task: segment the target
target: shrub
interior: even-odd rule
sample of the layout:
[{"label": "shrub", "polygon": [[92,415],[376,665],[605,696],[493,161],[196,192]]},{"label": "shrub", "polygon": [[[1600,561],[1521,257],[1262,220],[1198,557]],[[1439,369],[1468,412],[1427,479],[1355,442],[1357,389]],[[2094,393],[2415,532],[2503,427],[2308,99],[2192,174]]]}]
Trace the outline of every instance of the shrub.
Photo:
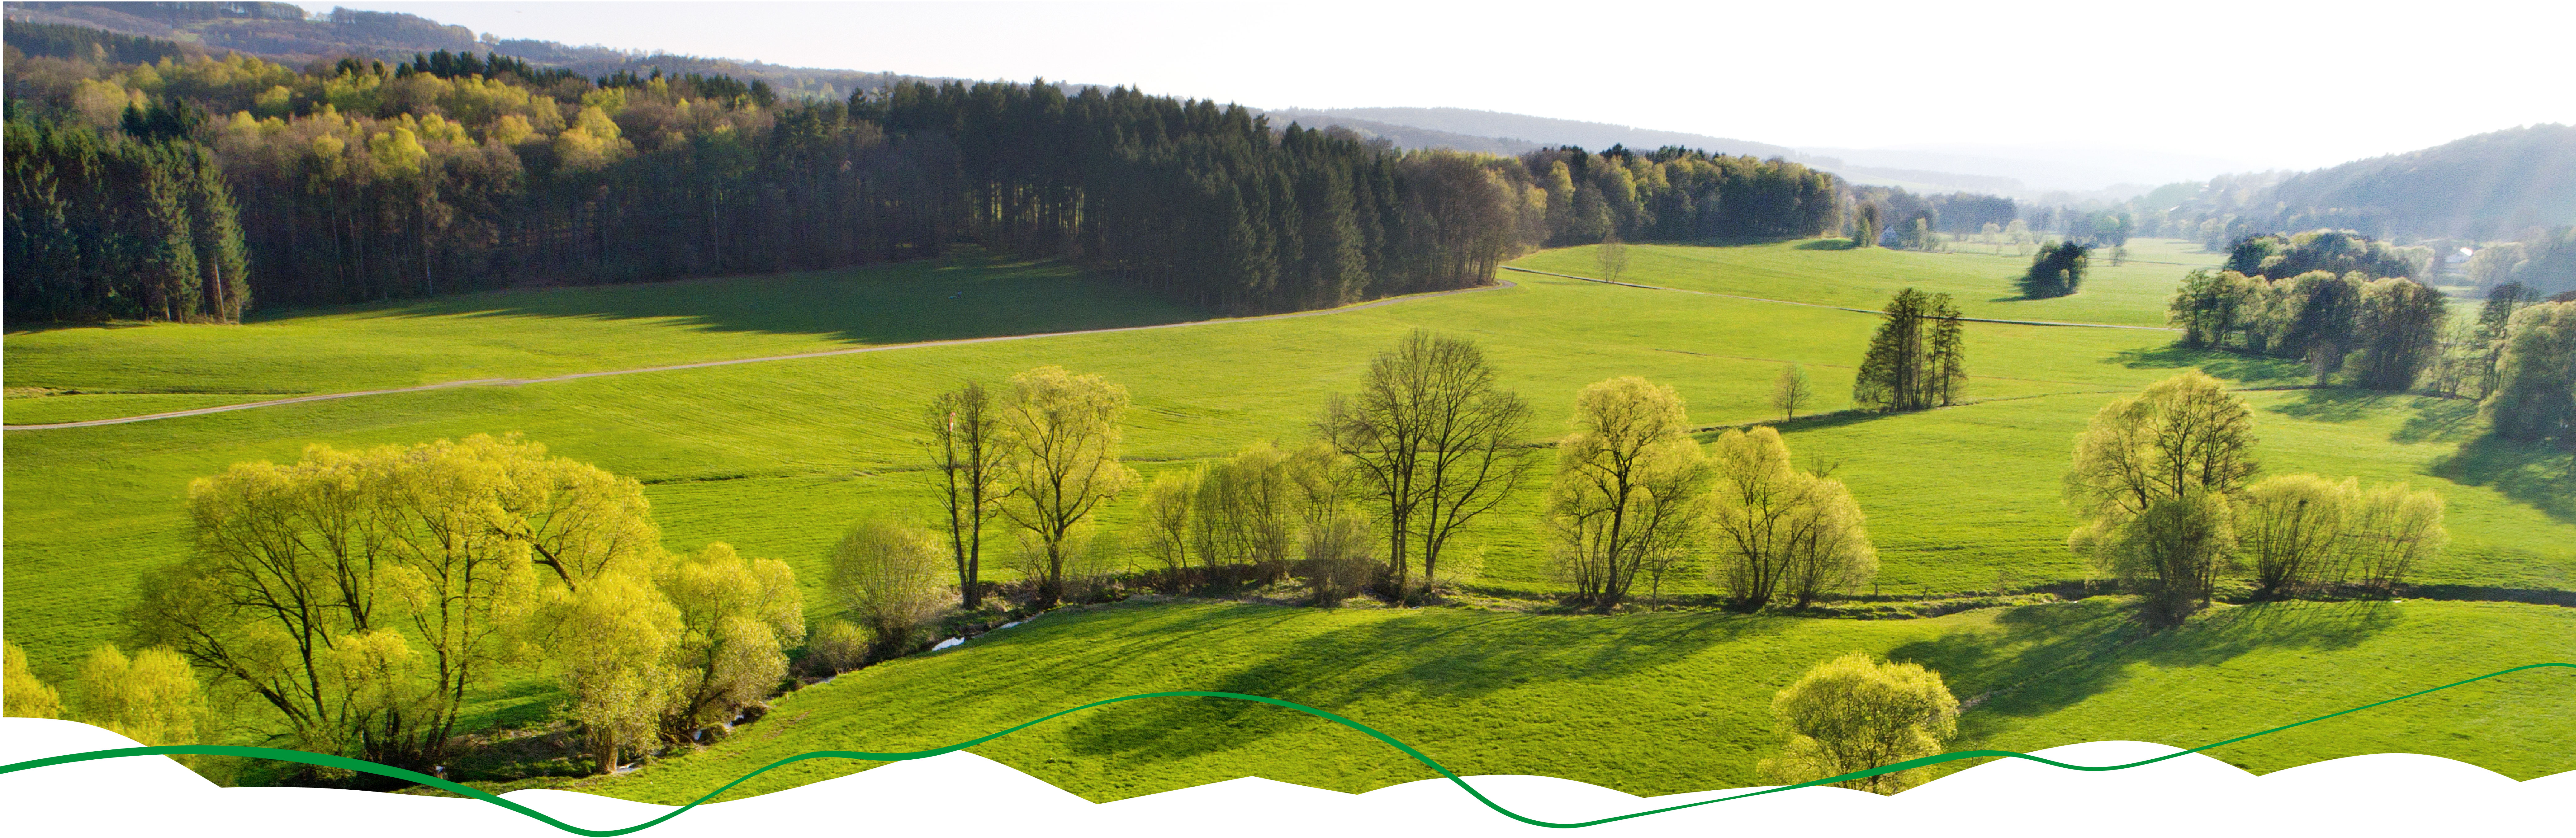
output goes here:
[{"label": "shrub", "polygon": [[883,657],[895,655],[911,645],[920,627],[932,619],[949,600],[941,551],[928,532],[880,520],[861,523],[845,536],[832,555],[829,587],[858,625],[869,631],[872,655]]},{"label": "shrub", "polygon": [[[1913,663],[1876,663],[1865,653],[1855,652],[1817,666],[1774,697],[1773,713],[1786,740],[1782,756],[1760,762],[1760,771],[1775,782],[1790,784],[1808,782],[1937,754],[1955,731],[1959,705],[1938,674]],[[1928,780],[1928,770],[1919,768],[1834,783],[1845,788],[1891,794]]]},{"label": "shrub", "polygon": [[872,638],[868,630],[846,620],[835,619],[827,621],[813,631],[808,640],[806,660],[811,667],[826,674],[835,674],[853,669],[866,662]]}]

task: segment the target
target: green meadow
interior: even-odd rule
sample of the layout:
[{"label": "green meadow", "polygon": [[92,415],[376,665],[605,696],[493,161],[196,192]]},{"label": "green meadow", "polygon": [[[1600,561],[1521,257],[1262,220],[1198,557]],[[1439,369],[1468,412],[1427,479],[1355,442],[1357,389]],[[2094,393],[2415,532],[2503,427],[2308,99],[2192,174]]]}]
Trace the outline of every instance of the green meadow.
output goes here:
[{"label": "green meadow", "polygon": [[[1053,615],[938,653],[864,669],[779,699],[767,718],[700,752],[578,789],[661,804],[681,804],[773,761],[817,748],[898,752],[950,745],[1093,700],[1158,691],[1211,689],[1280,698],[1318,707],[1380,730],[1462,774],[1545,774],[1648,796],[1763,784],[1756,763],[1775,752],[1769,698],[1815,662],[1857,649],[1934,667],[1969,709],[1953,749],[2032,750],[2081,741],[2127,739],[2194,747],[2533,661],[2564,658],[2576,611],[2552,606],[2446,602],[2291,604],[2220,608],[2179,629],[2144,637],[2118,597],[1988,610],[1921,620],[1863,621],[1666,612],[1606,618],[1431,610],[1330,610],[1234,605],[1124,605]],[[1438,775],[1360,732],[1281,708],[1209,697],[1137,700],[1069,715],[973,749],[1098,802],[1249,775],[1354,793]],[[2215,750],[2210,755],[2259,773],[2358,753],[2415,752],[2469,761],[2521,780],[2576,769],[2576,718],[2564,712],[2576,672],[2543,668],[2513,674]],[[758,794],[860,770],[868,764],[821,759],[793,764],[736,787],[729,796]]]},{"label": "green meadow", "polygon": [[[18,424],[110,417],[260,400],[259,395],[354,391],[490,378],[521,378],[899,343],[1181,322],[1208,316],[1059,264],[1015,261],[965,247],[949,258],[866,269],[612,286],[492,291],[378,306],[256,314],[239,326],[128,323],[41,328],[8,333],[5,369],[10,388],[42,387],[78,391],[82,396],[9,400],[8,422]],[[90,394],[190,394],[189,401],[125,402],[68,414]]]},{"label": "green meadow", "polygon": [[[778,752],[942,744],[1089,700],[1154,689],[1231,689],[1305,701],[1379,726],[1469,773],[1548,773],[1646,794],[1745,784],[1770,741],[1768,696],[1816,661],[1853,648],[1918,660],[1946,673],[1962,700],[1990,692],[1965,718],[1961,746],[2030,749],[2090,739],[2139,738],[2188,746],[2521,663],[2568,659],[2576,644],[2569,608],[2467,601],[2226,608],[2183,631],[2147,636],[2108,597],[1918,620],[1859,621],[1680,613],[1560,616],[1457,609],[1327,611],[1243,605],[1135,605],[1058,615],[952,652],[872,668],[783,700],[777,713],[707,753],[668,761],[600,789],[663,802],[698,794]],[[89,428],[6,432],[6,632],[51,680],[116,627],[136,577],[186,550],[186,485],[238,461],[292,459],[308,444],[355,447],[518,431],[564,455],[642,480],[670,547],[720,542],[797,567],[812,617],[828,616],[822,558],[850,523],[868,515],[927,518],[933,508],[914,442],[920,404],[969,377],[992,383],[1042,363],[1101,374],[1131,388],[1125,455],[1148,476],[1271,439],[1294,443],[1329,396],[1353,387],[1372,354],[1417,327],[1478,339],[1506,382],[1535,405],[1534,443],[1559,435],[1580,386],[1637,374],[1679,389],[1699,426],[1771,422],[1770,383],[1785,362],[1808,367],[1825,413],[1842,408],[1874,314],[1510,273],[1511,286],[1302,317],[883,351],[508,386],[464,386]],[[2452,548],[2413,577],[2463,601],[2576,591],[2576,509],[2563,455],[2494,445],[2476,435],[2473,406],[2455,400],[2307,388],[2300,365],[2173,349],[2164,330],[1970,323],[1968,404],[1911,415],[1806,415],[1781,425],[1799,461],[1830,463],[1855,492],[1881,556],[1878,595],[1931,597],[2082,581],[2057,487],[2073,437],[2104,401],[2195,366],[2248,389],[2264,470],[2407,481],[2445,496]],[[367,308],[277,314],[242,326],[67,327],[7,334],[4,377],[13,397],[5,403],[10,424],[95,419],[315,393],[618,369],[959,338],[1179,323],[1208,317],[1075,270],[965,251],[931,262],[769,277],[487,293]],[[2201,255],[2182,243],[2141,242],[2068,299],[2012,300],[2013,254],[1846,251],[1827,240],[1700,247],[1635,245],[1625,280],[1714,293],[1873,309],[1903,284],[1952,293],[1970,316],[2160,326],[2165,295]],[[978,749],[1098,800],[1253,774],[1352,791],[1425,776],[1390,750],[1265,708],[1116,708]],[[2376,711],[2376,719],[2236,745],[2225,756],[2259,771],[2374,749],[2438,753],[2523,777],[2574,769],[2566,676],[2544,673]],[[1532,597],[1555,591],[1531,485],[1458,548],[1481,565],[1478,591]],[[541,680],[522,679],[482,697],[478,719],[532,721],[558,698]],[[1533,253],[1516,266],[1594,276],[1588,248]],[[812,765],[748,788],[772,789],[838,769]],[[1101,516],[1112,531],[1133,516],[1131,498]],[[1687,572],[1666,593],[1709,590]]]},{"label": "green meadow", "polygon": [[[2164,326],[2166,302],[2183,273],[2194,267],[2216,267],[2225,255],[2200,253],[2198,244],[2164,239],[2132,240],[2129,260],[2117,265],[2098,252],[2079,294],[2044,300],[2021,299],[2010,280],[2027,270],[2030,257],[2009,245],[1994,247],[1961,241],[1951,253],[1920,253],[1879,248],[1851,249],[1844,240],[1814,239],[1716,247],[1631,246],[1621,281],[1735,295],[1875,309],[1904,286],[1952,295],[1963,314],[1971,317],[2152,326]],[[1595,245],[1547,250],[1512,263],[1521,267],[1597,278],[1602,273]]]}]

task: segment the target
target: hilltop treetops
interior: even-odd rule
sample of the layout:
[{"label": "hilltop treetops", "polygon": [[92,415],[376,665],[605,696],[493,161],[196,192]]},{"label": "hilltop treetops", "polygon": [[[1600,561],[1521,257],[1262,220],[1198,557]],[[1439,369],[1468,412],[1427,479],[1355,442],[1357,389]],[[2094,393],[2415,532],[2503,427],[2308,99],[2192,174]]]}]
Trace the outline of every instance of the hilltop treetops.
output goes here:
[{"label": "hilltop treetops", "polygon": [[[519,285],[617,282],[831,267],[932,256],[959,239],[1072,261],[1193,304],[1230,313],[1293,310],[1486,283],[1499,261],[1542,243],[1744,235],[1812,235],[1840,226],[1841,182],[1796,164],[1683,151],[1545,149],[1520,158],[1387,150],[1337,130],[1278,129],[1241,106],[1046,83],[903,83],[836,101],[784,101],[764,85],[710,75],[583,78],[501,57],[440,56],[394,65],[348,59],[298,70],[246,56],[122,65],[42,56],[12,59],[9,210],[15,229],[8,286],[12,316],[231,320],[244,298],[286,308]],[[195,149],[222,174],[238,229],[202,224],[183,230],[191,248],[243,251],[248,280],[217,286],[205,256],[185,265],[177,245],[134,248],[125,241],[179,241],[175,214],[151,212],[151,179],[92,176],[70,148],[122,148],[123,142]],[[152,303],[176,294],[130,278],[148,273],[206,303],[183,314]],[[100,241],[103,216],[149,233]]]}]

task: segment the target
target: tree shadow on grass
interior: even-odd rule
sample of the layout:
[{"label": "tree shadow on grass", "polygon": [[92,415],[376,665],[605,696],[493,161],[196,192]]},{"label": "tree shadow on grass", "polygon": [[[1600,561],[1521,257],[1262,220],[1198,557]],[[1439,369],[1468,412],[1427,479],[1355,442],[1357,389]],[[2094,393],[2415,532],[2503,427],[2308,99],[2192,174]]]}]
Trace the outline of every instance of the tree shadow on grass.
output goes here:
[{"label": "tree shadow on grass", "polygon": [[1692,438],[1701,443],[1712,442],[1728,430],[1747,430],[1760,426],[1768,426],[1784,434],[1838,428],[1881,420],[1930,412],[1926,411],[1908,411],[1894,412],[1863,408],[1854,408],[1826,413],[1806,415],[1786,420],[1765,420],[1734,425],[1712,426],[1691,431]]},{"label": "tree shadow on grass", "polygon": [[[1434,612],[1373,621],[1283,644],[1286,650],[1199,688],[1266,696],[1337,712],[1357,700],[1396,697],[1427,708],[1445,706],[1522,685],[1606,680],[1671,663],[1717,645],[1775,632],[1786,618],[1709,613],[1568,617]],[[1118,707],[1077,721],[1067,738],[1076,753],[1153,762],[1184,759],[1241,747],[1264,738],[1331,723],[1305,715],[1247,702],[1203,698]],[[1404,718],[1355,719],[1404,740],[1408,735]]]},{"label": "tree shadow on grass", "polygon": [[1022,259],[971,247],[960,247],[940,258],[823,270],[636,283],[512,289],[450,295],[400,303],[260,312],[247,321],[256,324],[333,313],[385,318],[491,318],[620,320],[658,319],[693,331],[813,335],[860,344],[885,344],[1186,322],[1214,316],[1061,262]]},{"label": "tree shadow on grass", "polygon": [[2315,388],[2302,391],[2302,397],[2294,401],[2285,401],[2268,406],[2265,410],[2300,420],[2336,424],[2358,421],[2379,412],[2391,400],[2404,396],[2349,388]]},{"label": "tree shadow on grass", "polygon": [[2576,523],[2576,451],[2542,442],[2520,442],[2503,439],[2490,434],[2465,442],[2452,452],[2435,458],[2425,466],[2426,473],[2458,484],[2491,487],[2515,501],[2534,508],[2562,523]]},{"label": "tree shadow on grass", "polygon": [[2477,401],[2463,398],[2418,397],[2413,404],[2414,410],[2405,423],[2391,438],[2396,442],[2410,444],[2431,441],[2465,441],[2477,431],[2476,418],[2479,411]]},{"label": "tree shadow on grass", "polygon": [[1994,628],[1966,630],[1892,649],[1890,659],[1916,662],[1940,673],[1967,710],[1960,718],[1961,741],[1977,741],[2008,728],[2010,720],[2048,715],[2123,684],[2133,663],[2170,667],[2215,665],[2261,648],[2292,648],[2326,650],[2348,648],[2396,623],[2395,606],[2378,602],[2315,603],[2306,601],[2217,608],[2175,628],[2151,632],[2130,598],[2095,597],[2077,602],[2017,607],[1998,616]]},{"label": "tree shadow on grass", "polygon": [[1835,250],[1851,250],[1856,249],[1851,241],[1847,239],[1815,239],[1796,245],[1794,249],[1814,251]]},{"label": "tree shadow on grass", "polygon": [[2278,386],[2302,384],[2309,380],[2310,372],[2305,364],[2296,360],[2249,355],[2206,349],[2192,349],[2169,344],[2152,348],[2123,350],[2103,360],[2131,369],[2174,369],[2197,368],[2210,375],[2249,386]]}]

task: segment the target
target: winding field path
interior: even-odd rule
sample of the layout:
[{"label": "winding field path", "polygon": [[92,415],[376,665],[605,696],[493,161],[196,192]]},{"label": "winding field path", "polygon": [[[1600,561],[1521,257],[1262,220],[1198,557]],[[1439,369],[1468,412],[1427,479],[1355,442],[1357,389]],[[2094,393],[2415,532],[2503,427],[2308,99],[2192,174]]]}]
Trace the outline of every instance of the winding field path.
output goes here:
[{"label": "winding field path", "polygon": [[615,370],[592,371],[533,378],[496,378],[461,380],[406,387],[319,394],[125,417],[55,423],[0,426],[1,431],[29,431],[94,427],[169,419],[328,400],[468,387],[538,384],[589,378],[923,348],[1212,325],[1246,323],[1336,314],[1443,296],[1512,287],[1516,284],[1499,278],[1493,285],[1398,296],[1333,308],[1279,314],[1061,332],[995,336],[865,346],[842,349],[718,360]]}]

